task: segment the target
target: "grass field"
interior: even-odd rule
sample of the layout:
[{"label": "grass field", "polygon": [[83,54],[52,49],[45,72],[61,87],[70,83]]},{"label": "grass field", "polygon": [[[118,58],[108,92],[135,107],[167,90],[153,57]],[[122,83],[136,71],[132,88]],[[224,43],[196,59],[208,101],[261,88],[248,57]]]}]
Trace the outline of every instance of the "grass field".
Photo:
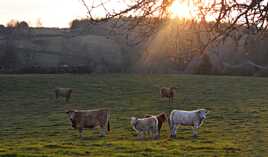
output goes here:
[{"label": "grass field", "polygon": [[[263,157],[268,156],[268,78],[240,77],[214,76],[174,75],[138,75],[116,74],[76,75],[64,74],[66,75],[0,75],[0,156],[12,157],[17,156],[33,157],[44,156],[66,157],[71,156],[131,156],[135,157],[142,156],[191,156],[216,157],[220,156]],[[156,114],[163,111],[168,112],[173,109],[193,110],[191,109],[204,108],[211,110],[203,125],[199,130],[199,136],[196,140],[191,137],[191,127],[179,127],[176,139],[169,139],[168,123],[165,123],[160,140],[150,140],[140,141],[136,140],[135,133],[129,125],[129,119],[132,115],[141,117],[145,114]],[[84,109],[92,109],[102,107],[111,108],[111,131],[107,137],[98,137],[98,129],[85,131],[83,140],[78,139],[78,132],[71,128],[68,118],[64,111],[71,108]],[[159,99],[159,86],[174,85],[178,87],[174,105],[168,105],[168,99]],[[74,88],[74,93],[69,103],[65,104],[64,99],[54,100],[53,89],[57,86]]]}]

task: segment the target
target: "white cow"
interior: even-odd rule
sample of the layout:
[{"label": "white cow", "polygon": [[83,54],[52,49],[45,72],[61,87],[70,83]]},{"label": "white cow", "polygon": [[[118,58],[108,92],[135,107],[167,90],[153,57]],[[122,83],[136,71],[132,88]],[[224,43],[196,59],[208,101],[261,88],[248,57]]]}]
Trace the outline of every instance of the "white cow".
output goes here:
[{"label": "white cow", "polygon": [[176,131],[177,125],[190,126],[194,127],[193,128],[193,137],[197,137],[197,129],[201,126],[203,121],[206,117],[207,113],[208,115],[208,110],[204,109],[200,109],[196,110],[190,111],[179,110],[175,110],[171,111],[169,119],[169,124],[171,133],[171,137],[174,138],[176,137]]},{"label": "white cow", "polygon": [[155,139],[159,138],[158,125],[158,120],[156,116],[150,116],[152,117],[142,118],[131,117],[131,119],[130,123],[132,127],[138,134],[138,139],[144,139],[144,136],[146,132],[151,133],[153,139]]}]

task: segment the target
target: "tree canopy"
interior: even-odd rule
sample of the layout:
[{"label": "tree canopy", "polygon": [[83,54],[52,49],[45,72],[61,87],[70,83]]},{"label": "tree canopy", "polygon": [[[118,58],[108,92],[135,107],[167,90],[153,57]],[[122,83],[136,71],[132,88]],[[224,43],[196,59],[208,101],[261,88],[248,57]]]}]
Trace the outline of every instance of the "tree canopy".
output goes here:
[{"label": "tree canopy", "polygon": [[[86,8],[88,13],[88,17],[93,21],[96,20],[100,21],[107,20],[113,18],[120,18],[126,16],[149,18],[152,17],[156,17],[160,19],[164,19],[169,18],[171,13],[169,8],[177,1],[177,3],[185,3],[189,5],[193,10],[194,7],[194,16],[192,20],[207,22],[213,22],[213,25],[209,25],[209,30],[219,32],[228,33],[233,30],[242,26],[254,32],[258,32],[260,31],[267,30],[268,10],[268,0],[120,0],[116,1],[108,0],[102,0],[98,1],[90,0],[81,0],[83,4]],[[227,27],[221,27],[221,24],[228,24]]]}]

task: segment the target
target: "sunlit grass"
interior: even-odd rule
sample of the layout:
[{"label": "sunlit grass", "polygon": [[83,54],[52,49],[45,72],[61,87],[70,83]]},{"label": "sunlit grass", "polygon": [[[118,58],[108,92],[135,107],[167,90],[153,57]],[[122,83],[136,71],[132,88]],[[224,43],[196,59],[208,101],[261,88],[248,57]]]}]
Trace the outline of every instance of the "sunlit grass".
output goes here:
[{"label": "sunlit grass", "polygon": [[[229,77],[207,76],[175,75],[129,75],[125,74],[85,75],[67,75],[0,75],[0,83],[0,127],[0,156],[51,156],[55,157],[80,156],[175,156],[254,156],[267,156],[268,138],[268,100],[267,96],[268,82],[267,78]],[[129,116],[142,116],[146,114],[156,114],[163,111],[168,112],[173,108],[189,110],[200,108],[206,108],[211,111],[206,121],[199,131],[199,138],[194,140],[191,136],[191,128],[183,127],[178,129],[177,139],[169,139],[168,125],[164,125],[160,140],[153,141],[149,140],[139,141],[135,140],[135,133],[129,125]],[[64,110],[71,108],[87,109],[104,107],[111,108],[111,131],[106,138],[97,137],[99,130],[85,131],[84,140],[78,139],[78,132],[70,127],[69,122]],[[55,101],[52,89],[56,86],[69,87],[74,88],[74,94],[69,104],[65,104],[63,99]],[[159,98],[159,86],[174,85],[178,87],[175,104],[169,105],[167,100]]]}]

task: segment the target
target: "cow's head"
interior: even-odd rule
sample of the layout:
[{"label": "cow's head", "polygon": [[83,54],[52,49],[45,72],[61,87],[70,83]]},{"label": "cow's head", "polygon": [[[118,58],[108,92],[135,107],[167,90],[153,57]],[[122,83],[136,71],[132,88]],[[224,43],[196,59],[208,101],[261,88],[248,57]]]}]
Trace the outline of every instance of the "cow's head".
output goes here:
[{"label": "cow's head", "polygon": [[131,117],[131,121],[130,122],[132,126],[136,125],[137,121],[137,118],[135,117]]},{"label": "cow's head", "polygon": [[69,93],[72,93],[73,91],[73,89],[69,89]]},{"label": "cow's head", "polygon": [[75,110],[69,110],[65,111],[66,113],[67,115],[68,113],[69,118],[72,123],[72,127],[75,127],[75,119],[74,121],[75,114]]},{"label": "cow's head", "polygon": [[206,115],[210,112],[208,110],[204,109],[199,109],[198,113],[201,119],[202,120],[206,118]]},{"label": "cow's head", "polygon": [[167,117],[166,113],[162,112],[163,113],[160,113],[157,117],[159,121],[164,122],[169,118]]}]

